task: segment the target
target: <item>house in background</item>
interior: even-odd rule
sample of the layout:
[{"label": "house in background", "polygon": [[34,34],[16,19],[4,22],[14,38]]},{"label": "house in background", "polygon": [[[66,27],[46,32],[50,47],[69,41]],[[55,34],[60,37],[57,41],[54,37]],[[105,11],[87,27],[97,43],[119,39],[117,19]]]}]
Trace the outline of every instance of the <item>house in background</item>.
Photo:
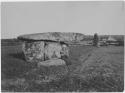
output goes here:
[{"label": "house in background", "polygon": [[99,42],[101,46],[114,45],[119,45],[119,41],[113,36],[103,36],[105,37],[101,37]]},{"label": "house in background", "polygon": [[110,45],[119,45],[119,43],[114,37],[110,36],[109,36],[107,40],[107,44]]}]

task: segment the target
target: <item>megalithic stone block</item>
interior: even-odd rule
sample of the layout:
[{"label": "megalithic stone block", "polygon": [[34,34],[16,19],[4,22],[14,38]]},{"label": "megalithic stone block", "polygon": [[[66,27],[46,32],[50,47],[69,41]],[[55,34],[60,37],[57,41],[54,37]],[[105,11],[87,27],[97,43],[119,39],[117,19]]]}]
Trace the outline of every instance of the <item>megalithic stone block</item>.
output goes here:
[{"label": "megalithic stone block", "polygon": [[62,47],[60,43],[52,42],[47,42],[45,48],[45,60],[48,60],[54,58],[61,58],[61,54],[60,54],[62,50]]},{"label": "megalithic stone block", "polygon": [[44,47],[45,45],[44,41],[30,42],[25,41],[23,44],[22,50],[23,50],[25,57],[26,61],[31,62],[35,62],[44,61],[44,51],[45,51]]},{"label": "megalithic stone block", "polygon": [[23,41],[22,49],[24,53],[26,61],[31,62],[41,62],[46,60],[50,60],[55,58],[59,58],[60,60],[61,56],[67,55],[65,56],[69,56],[69,50],[67,42],[68,43],[69,43],[73,41],[78,41],[78,42],[83,39],[84,35],[79,33],[69,33],[53,32],[49,32],[47,33],[33,34],[27,35],[23,35],[18,37],[18,39]]},{"label": "megalithic stone block", "polygon": [[64,44],[63,45],[57,42],[51,42],[41,41],[37,41],[35,42],[24,42],[23,45],[22,49],[24,53],[26,61],[31,62],[39,62],[52,59],[57,58],[61,58],[61,56],[65,55],[69,56],[69,53],[68,46]]}]

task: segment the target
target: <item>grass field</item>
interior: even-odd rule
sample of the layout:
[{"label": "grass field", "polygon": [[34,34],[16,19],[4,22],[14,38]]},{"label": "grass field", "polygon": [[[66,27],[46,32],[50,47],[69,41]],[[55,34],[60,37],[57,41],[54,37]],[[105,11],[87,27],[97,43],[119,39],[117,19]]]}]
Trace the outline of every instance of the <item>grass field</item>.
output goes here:
[{"label": "grass field", "polygon": [[[57,81],[53,81],[48,83],[37,83],[33,81],[37,79],[33,76],[35,72],[34,72],[29,76],[33,78],[34,79],[30,79],[25,76],[25,73],[29,72],[36,68],[37,67],[33,64],[27,63],[24,58],[24,56],[21,49],[21,44],[13,44],[11,45],[2,45],[1,48],[1,76],[1,83],[2,91],[17,92],[40,92],[45,91],[52,92],[56,91],[64,92],[62,91],[69,92],[67,91],[73,92],[71,91],[82,92],[80,91],[87,92],[97,92],[95,91],[104,92],[111,92],[109,91],[116,92],[120,92],[124,90],[124,47],[122,46],[105,46],[97,48],[92,46],[70,46],[70,61],[73,63],[69,67],[70,70],[67,75],[66,75],[61,79]],[[47,69],[43,69],[42,68],[43,72],[47,73]]]}]

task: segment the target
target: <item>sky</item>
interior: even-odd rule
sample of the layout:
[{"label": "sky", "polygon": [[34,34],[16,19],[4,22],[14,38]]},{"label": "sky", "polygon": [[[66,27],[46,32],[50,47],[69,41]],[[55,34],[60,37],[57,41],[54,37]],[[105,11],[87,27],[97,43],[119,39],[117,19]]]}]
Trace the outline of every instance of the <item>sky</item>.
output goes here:
[{"label": "sky", "polygon": [[94,35],[92,34],[97,33],[100,35],[124,35],[125,33],[125,2],[119,1],[100,1],[102,2],[96,1],[73,1],[63,1],[57,2],[51,1],[47,2],[43,1],[44,2],[2,2],[1,9],[1,38],[15,38],[20,35],[27,34],[39,33],[48,32],[76,32],[81,33],[87,35]]}]

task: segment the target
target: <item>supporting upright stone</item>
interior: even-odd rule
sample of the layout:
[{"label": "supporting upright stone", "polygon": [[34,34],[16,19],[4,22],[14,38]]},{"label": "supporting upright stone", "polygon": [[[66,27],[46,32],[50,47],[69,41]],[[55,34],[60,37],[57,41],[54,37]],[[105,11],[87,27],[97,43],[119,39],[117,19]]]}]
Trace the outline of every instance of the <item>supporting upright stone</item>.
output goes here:
[{"label": "supporting upright stone", "polygon": [[25,41],[23,44],[22,50],[23,50],[25,57],[26,61],[31,62],[35,62],[44,61],[44,53],[45,49],[44,48],[45,44],[44,41],[31,42]]}]

